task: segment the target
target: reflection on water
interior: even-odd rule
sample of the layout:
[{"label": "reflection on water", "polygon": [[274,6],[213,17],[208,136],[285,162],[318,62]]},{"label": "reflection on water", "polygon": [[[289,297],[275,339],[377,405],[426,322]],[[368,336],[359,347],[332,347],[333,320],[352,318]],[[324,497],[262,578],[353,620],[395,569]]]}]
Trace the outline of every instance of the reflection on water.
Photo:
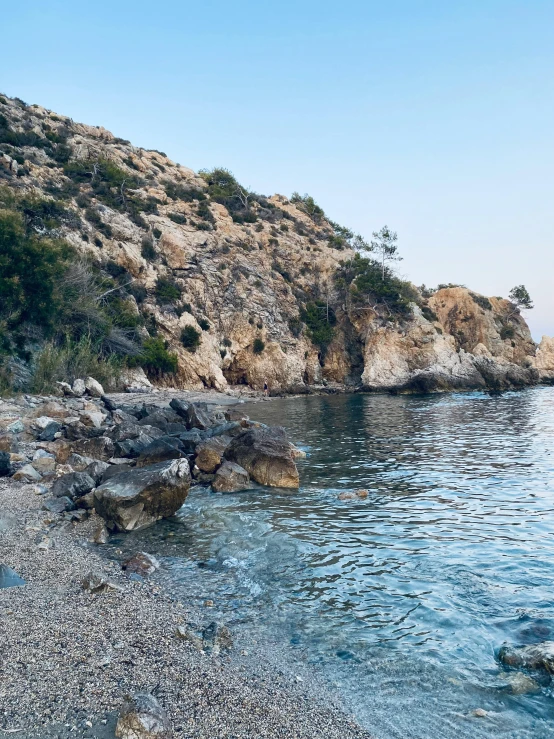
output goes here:
[{"label": "reflection on water", "polygon": [[[300,463],[302,486],[298,493],[261,490],[222,497],[196,488],[176,519],[127,538],[129,548],[138,544],[165,558],[167,576],[192,599],[214,598],[239,628],[285,641],[323,669],[352,711],[379,737],[554,737],[554,705],[550,681],[536,674],[523,695],[513,695],[513,675],[504,674],[495,659],[495,650],[505,641],[520,643],[554,639],[554,388],[542,388],[496,397],[474,394],[416,397],[354,396],[287,399],[250,406],[252,418],[286,426],[293,441],[308,452],[308,459]],[[365,487],[370,494],[366,500],[338,501],[339,492]],[[483,719],[471,714],[477,707],[489,712]]]}]

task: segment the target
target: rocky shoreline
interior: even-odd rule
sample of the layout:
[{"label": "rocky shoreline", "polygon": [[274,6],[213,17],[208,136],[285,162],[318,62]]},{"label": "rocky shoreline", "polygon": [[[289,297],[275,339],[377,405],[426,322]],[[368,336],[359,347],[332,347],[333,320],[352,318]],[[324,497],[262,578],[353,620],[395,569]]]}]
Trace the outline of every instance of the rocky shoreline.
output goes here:
[{"label": "rocky shoreline", "polygon": [[[37,398],[29,396],[0,402],[0,445],[11,476],[0,478],[0,627],[0,733],[26,737],[131,737],[137,698],[142,709],[162,712],[156,718],[157,733],[136,733],[136,737],[161,736],[188,737],[368,737],[367,733],[344,714],[313,675],[298,676],[303,667],[288,667],[265,656],[260,645],[233,643],[233,636],[221,621],[214,621],[212,603],[201,609],[180,602],[164,591],[156,572],[158,562],[140,554],[124,569],[108,547],[106,525],[118,530],[113,520],[100,518],[93,505],[99,498],[70,485],[89,474],[75,468],[96,466],[96,473],[127,471],[123,478],[153,467],[136,467],[140,453],[129,445],[129,456],[87,460],[84,447],[125,451],[125,442],[136,442],[151,425],[144,422],[134,438],[111,440],[133,425],[120,406],[147,408],[151,421],[170,400],[186,414],[198,413],[197,423],[205,420],[208,428],[191,430],[205,435],[222,414],[242,416],[241,421],[224,421],[234,438],[235,453],[248,467],[252,446],[241,452],[236,440],[261,428],[232,407],[238,400],[217,394],[205,394],[207,405],[193,405],[196,395],[160,393],[155,404],[137,406],[129,396],[94,397],[95,389],[80,396]],[[206,484],[210,474],[193,465],[209,436],[178,457],[160,463],[190,465],[194,476]],[[24,581],[24,586],[8,587],[11,571]],[[207,467],[214,466],[213,450],[205,454]],[[288,474],[294,466],[293,457],[286,464]],[[164,426],[163,416],[158,415],[158,426]],[[253,477],[260,475],[253,465]]]}]

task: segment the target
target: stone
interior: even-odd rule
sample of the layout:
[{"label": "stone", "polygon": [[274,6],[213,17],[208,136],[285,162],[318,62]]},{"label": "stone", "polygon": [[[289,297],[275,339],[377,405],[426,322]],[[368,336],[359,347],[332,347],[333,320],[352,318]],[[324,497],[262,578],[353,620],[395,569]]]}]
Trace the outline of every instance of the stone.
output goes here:
[{"label": "stone", "polygon": [[54,422],[53,418],[46,416],[38,416],[34,422],[34,426],[38,429],[42,431],[48,427],[50,423]]},{"label": "stone", "polygon": [[89,511],[94,508],[94,492],[90,490],[90,492],[78,497],[74,499],[75,506],[84,510]]},{"label": "stone", "polygon": [[57,479],[52,486],[52,494],[56,497],[68,496],[71,500],[85,495],[95,488],[95,481],[89,475],[84,472],[74,472],[65,475]]},{"label": "stone", "polygon": [[215,474],[212,484],[212,488],[215,492],[226,493],[231,493],[251,489],[250,477],[247,471],[239,465],[233,462],[224,461]]},{"label": "stone", "polygon": [[165,711],[154,696],[144,693],[139,693],[126,699],[120,712],[115,731],[116,739],[170,739],[172,732],[168,717]]},{"label": "stone", "polygon": [[117,410],[118,406],[115,401],[112,400],[112,399],[105,395],[104,394],[101,398],[101,399],[105,407],[108,411],[113,412]]},{"label": "stone", "polygon": [[50,452],[49,452],[44,449],[38,448],[33,455],[32,460],[34,462],[42,458],[50,458],[54,460],[55,462],[55,455]]},{"label": "stone", "polygon": [[70,415],[70,411],[66,408],[60,402],[50,401],[43,404],[37,409],[36,414],[40,413],[41,416],[49,416],[52,420],[61,419],[65,419]]},{"label": "stone", "polygon": [[87,392],[91,397],[95,397],[100,398],[104,395],[104,390],[102,386],[98,381],[91,377],[87,377],[84,381],[85,388]]},{"label": "stone", "polygon": [[73,511],[76,507],[74,503],[70,498],[66,496],[61,496],[63,497],[49,499],[43,504],[42,508],[50,512],[51,513],[60,514],[67,511]]},{"label": "stone", "polygon": [[131,469],[104,482],[94,491],[95,509],[105,520],[110,530],[129,531],[145,527],[162,518],[172,516],[183,504],[189,492],[191,480],[189,464],[186,459],[163,462],[145,467]]},{"label": "stone", "polygon": [[98,526],[95,531],[93,535],[93,542],[98,545],[103,545],[107,543],[109,539],[109,533],[106,528],[104,524]]},{"label": "stone", "polygon": [[98,460],[106,461],[112,457],[114,452],[114,443],[108,436],[100,436],[95,438],[78,440],[73,446],[74,451],[84,456],[89,456]]},{"label": "stone", "polygon": [[510,646],[506,645],[500,648],[498,655],[499,661],[508,666],[526,669],[530,669],[543,670],[554,675],[554,641],[546,641],[538,644],[522,646]]},{"label": "stone", "polygon": [[178,626],[176,629],[175,636],[183,641],[187,642],[193,646],[199,651],[203,651],[203,641],[201,637],[196,634],[192,631],[182,626]]},{"label": "stone", "polygon": [[26,464],[21,468],[14,473],[12,479],[23,482],[39,482],[42,478],[41,474],[30,464]]},{"label": "stone", "polygon": [[98,411],[83,411],[80,415],[81,422],[86,426],[91,426],[98,429],[101,428],[106,417],[105,414]]},{"label": "stone", "polygon": [[25,581],[12,569],[6,565],[0,563],[0,589],[21,586],[25,585]]},{"label": "stone", "polygon": [[33,466],[38,473],[43,476],[50,476],[55,472],[56,464],[55,458],[51,456],[45,456],[33,461]]},{"label": "stone", "polygon": [[16,434],[21,433],[25,431],[25,427],[23,423],[23,422],[19,419],[7,425],[7,430],[13,434]]},{"label": "stone", "polygon": [[507,686],[510,693],[514,695],[521,695],[541,692],[541,687],[537,682],[527,675],[521,672],[507,672],[499,675],[499,677]]},{"label": "stone", "polygon": [[224,454],[231,441],[230,437],[223,435],[206,440],[200,443],[196,448],[196,452],[195,465],[203,472],[210,473],[214,473],[222,463]]},{"label": "stone", "polygon": [[291,451],[291,452],[293,459],[304,459],[308,456],[307,455],[305,451],[300,449],[294,445],[290,443]]},{"label": "stone", "polygon": [[179,439],[183,446],[185,453],[190,454],[194,453],[198,444],[205,439],[203,434],[198,430],[192,430],[181,434],[177,438]]},{"label": "stone", "polygon": [[94,594],[101,593],[111,589],[122,591],[122,588],[105,577],[100,573],[89,572],[84,578],[81,583],[83,589]]},{"label": "stone", "polygon": [[225,458],[238,464],[245,469],[255,481],[263,485],[287,488],[299,488],[299,476],[284,429],[280,427],[251,428],[235,437],[225,452]]},{"label": "stone", "polygon": [[212,622],[202,631],[202,641],[204,650],[215,655],[219,654],[220,650],[230,650],[233,646],[233,641],[229,629],[225,626],[216,622]]},{"label": "stone", "polygon": [[85,469],[94,461],[91,457],[87,457],[74,453],[68,457],[67,462],[73,469],[74,471],[79,472],[85,471]]},{"label": "stone", "polygon": [[360,489],[360,490],[351,491],[347,492],[343,492],[338,495],[338,499],[341,500],[367,499],[369,493],[367,490]]},{"label": "stone", "polygon": [[61,430],[62,426],[58,421],[52,420],[48,424],[37,436],[37,440],[42,441],[53,441]]},{"label": "stone", "polygon": [[223,435],[235,437],[242,432],[243,428],[239,422],[233,421],[235,422],[228,422],[214,426],[201,433],[203,433],[206,438],[212,438]]},{"label": "stone", "polygon": [[0,452],[9,452],[18,453],[18,446],[12,434],[8,433],[0,433]]},{"label": "stone", "polygon": [[122,568],[129,574],[133,573],[145,578],[152,574],[160,567],[160,563],[156,558],[149,554],[144,552],[139,552],[121,564]]},{"label": "stone", "polygon": [[110,466],[108,463],[98,460],[93,460],[82,470],[93,479],[97,486],[100,482],[103,475]]},{"label": "stone", "polygon": [[117,456],[121,457],[138,458],[144,451],[154,440],[152,437],[141,433],[137,438],[120,441],[115,442],[114,448],[114,452]]},{"label": "stone", "polygon": [[143,449],[138,458],[136,463],[137,467],[141,467],[172,459],[178,459],[184,456],[183,446],[179,439],[165,436],[155,439]]},{"label": "stone", "polygon": [[183,400],[173,398],[170,403],[170,407],[174,409],[178,415],[184,419],[188,429],[196,428],[203,430],[209,428],[212,424],[211,420],[205,409],[199,404],[189,403]]},{"label": "stone", "polygon": [[64,395],[71,397],[74,395],[71,385],[69,383],[61,381],[57,381],[56,384],[60,389]]},{"label": "stone", "polygon": [[85,382],[81,379],[76,379],[72,386],[72,392],[74,396],[78,397],[82,397],[86,391],[86,387]]},{"label": "stone", "polygon": [[10,453],[6,451],[0,451],[0,477],[6,476],[10,475],[12,471],[12,467],[10,457]]}]

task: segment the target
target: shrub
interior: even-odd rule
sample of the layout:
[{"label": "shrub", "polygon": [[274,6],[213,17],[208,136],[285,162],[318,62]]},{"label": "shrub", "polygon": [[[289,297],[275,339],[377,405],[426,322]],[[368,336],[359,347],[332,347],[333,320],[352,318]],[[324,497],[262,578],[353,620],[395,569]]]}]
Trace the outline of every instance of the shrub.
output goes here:
[{"label": "shrub", "polygon": [[253,353],[258,355],[259,354],[263,352],[265,348],[265,344],[260,338],[256,338],[253,343]]},{"label": "shrub", "polygon": [[325,216],[323,209],[315,202],[314,198],[306,194],[302,196],[296,192],[291,197],[291,202],[296,205],[297,208],[307,214],[314,222],[319,223]]},{"label": "shrub", "polygon": [[306,304],[305,308],[301,312],[301,319],[306,324],[308,331],[308,336],[314,345],[319,347],[322,358],[324,358],[327,351],[328,346],[332,340],[334,333],[334,326],[336,323],[336,317],[334,311],[322,301],[313,301]]},{"label": "shrub", "polygon": [[506,324],[501,327],[499,334],[500,332],[500,337],[502,340],[511,339],[514,337],[515,333],[514,327]]},{"label": "shrub", "polygon": [[232,342],[230,339],[226,338],[224,338],[222,342],[223,346],[227,347],[231,347],[232,346]]},{"label": "shrub", "polygon": [[204,318],[201,318],[197,320],[197,321],[200,327],[203,331],[208,331],[211,327],[211,325],[208,320]]},{"label": "shrub", "polygon": [[489,299],[481,295],[470,292],[471,297],[475,303],[485,310],[492,310],[492,305]]},{"label": "shrub", "polygon": [[174,280],[161,277],[159,277],[156,284],[155,293],[158,303],[162,304],[165,303],[172,303],[180,299],[181,295],[181,290]]},{"label": "shrub", "polygon": [[177,355],[168,351],[167,344],[161,337],[150,338],[145,340],[142,348],[142,352],[135,362],[144,368],[145,371],[151,376],[158,376],[162,374],[174,374],[178,368],[178,359]]},{"label": "shrub", "polygon": [[154,229],[153,227],[153,236],[157,239],[158,239],[162,236],[162,232],[159,228],[155,227]]},{"label": "shrub", "polygon": [[298,338],[301,333],[303,325],[302,321],[297,317],[291,317],[288,322],[289,329],[294,337]]},{"label": "shrub", "polygon": [[427,305],[423,305],[421,308],[422,313],[424,317],[427,320],[431,322],[435,322],[439,319],[438,318],[435,312]]},{"label": "shrub", "polygon": [[143,258],[147,260],[152,261],[157,257],[157,253],[154,247],[153,240],[151,236],[143,236],[141,244],[141,254]]},{"label": "shrub", "polygon": [[194,353],[200,345],[201,341],[201,335],[194,327],[189,325],[184,328],[181,334],[181,343],[189,352]]},{"label": "shrub", "polygon": [[169,219],[178,224],[182,225],[187,223],[187,218],[183,215],[179,213],[169,213],[168,215]]},{"label": "shrub", "polygon": [[206,196],[203,191],[197,188],[184,186],[186,185],[174,183],[170,181],[166,181],[164,184],[164,189],[167,196],[173,200],[180,200],[186,202],[192,202],[193,200],[197,200],[201,201],[206,199]]}]

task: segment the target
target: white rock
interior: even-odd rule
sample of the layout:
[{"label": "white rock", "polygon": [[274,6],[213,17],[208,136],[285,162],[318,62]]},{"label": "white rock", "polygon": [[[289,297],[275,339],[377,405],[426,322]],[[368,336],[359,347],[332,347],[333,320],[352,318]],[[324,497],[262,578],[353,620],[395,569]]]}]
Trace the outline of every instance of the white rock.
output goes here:
[{"label": "white rock", "polygon": [[73,384],[72,389],[73,394],[78,397],[82,397],[85,394],[86,390],[85,382],[81,379],[76,379]]},{"label": "white rock", "polygon": [[50,417],[46,416],[42,416],[35,419],[34,424],[36,427],[42,430],[46,429],[49,424],[54,422],[54,419]]},{"label": "white rock", "polygon": [[84,382],[86,390],[91,397],[97,397],[99,398],[105,394],[102,385],[98,381],[91,377],[87,377]]}]

